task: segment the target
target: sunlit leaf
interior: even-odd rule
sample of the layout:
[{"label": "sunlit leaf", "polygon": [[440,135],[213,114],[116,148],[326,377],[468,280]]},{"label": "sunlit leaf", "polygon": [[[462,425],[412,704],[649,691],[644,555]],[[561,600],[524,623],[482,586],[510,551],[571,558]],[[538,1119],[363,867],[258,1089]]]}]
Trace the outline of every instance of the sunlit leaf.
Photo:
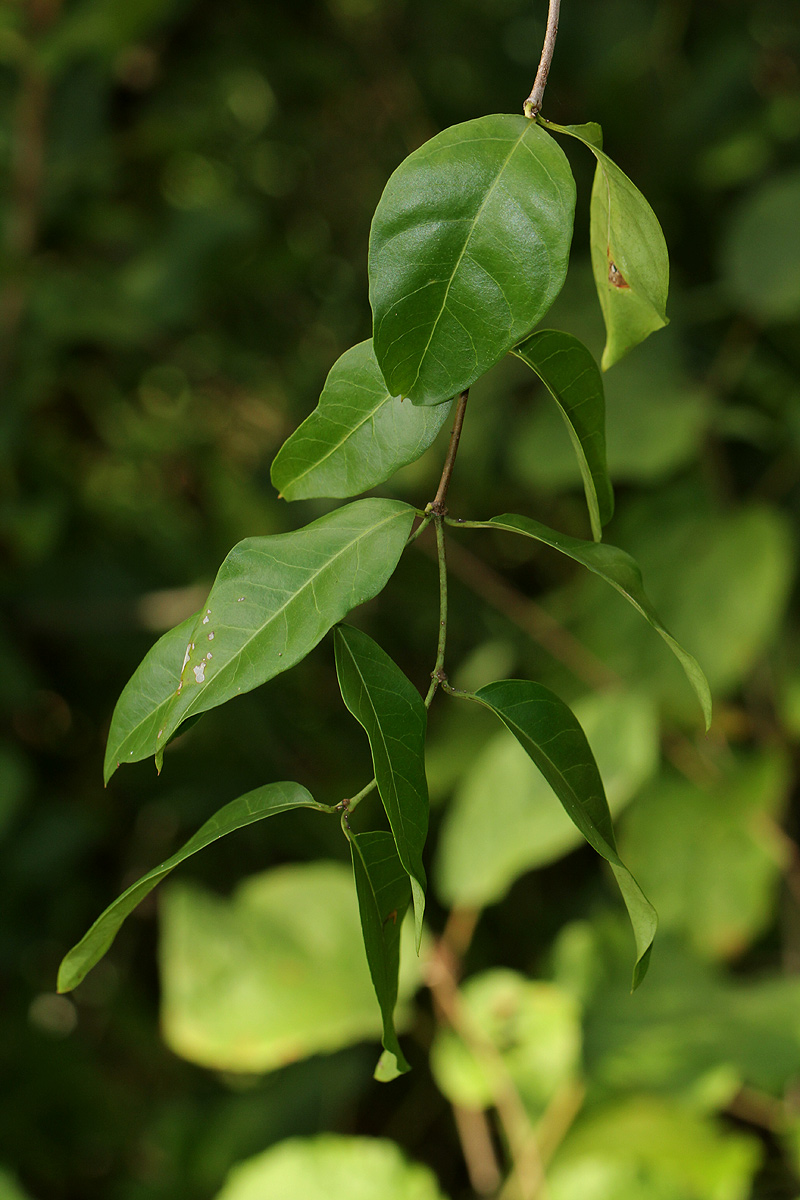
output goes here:
[{"label": "sunlit leaf", "polygon": [[470,526],[503,529],[530,537],[550,546],[578,562],[605,580],[630,602],[662,637],[680,663],[701,704],[707,728],[710,724],[712,705],[708,683],[698,663],[667,631],[644,591],[641,571],[633,558],[625,552],[607,543],[594,543],[577,539],[553,530],[529,518],[513,514],[505,514],[485,522],[477,523],[470,522]]},{"label": "sunlit leaf", "polygon": [[124,920],[158,883],[185,860],[223,836],[275,814],[295,808],[309,808],[324,812],[334,811],[328,806],[316,802],[301,784],[282,782],[260,787],[227,804],[211,817],[176,853],[153,869],[126,890],[101,914],[81,940],[63,959],[58,974],[58,992],[65,992],[77,987],[88,972],[107,952]]},{"label": "sunlit leaf", "polygon": [[398,857],[392,834],[384,831],[349,834],[364,943],[371,976],[382,1014],[384,1052],[375,1077],[386,1082],[407,1071],[409,1067],[398,1041],[394,1025],[394,1010],[397,1000],[401,926],[412,897],[409,877]]},{"label": "sunlit leaf", "polygon": [[429,801],[424,764],[424,748],[427,714],[421,696],[402,672],[377,644],[363,632],[347,625],[338,627],[335,634],[336,668],[342,695],[348,709],[364,728],[369,739],[378,790],[390,824],[400,859],[410,878],[414,904],[417,947],[421,937],[426,880],[422,857],[428,826]]},{"label": "sunlit leaf", "polygon": [[666,307],[669,279],[669,262],[666,244],[660,225],[649,203],[631,181],[597,144],[596,126],[560,126],[544,121],[545,128],[572,135],[589,147],[597,161],[590,211],[590,242],[593,273],[606,327],[607,339],[601,365],[605,371],[651,333],[667,324]]},{"label": "sunlit leaf", "polygon": [[514,349],[514,353],[531,367],[545,385],[557,404],[566,424],[579,463],[588,505],[593,536],[599,542],[602,536],[602,526],[613,517],[614,499],[606,462],[605,421],[605,403],[602,377],[590,352],[578,339],[569,334],[553,330],[545,330],[536,333]]},{"label": "sunlit leaf", "polygon": [[387,184],[372,223],[369,266],[375,353],[389,390],[420,404],[441,404],[469,386],[530,332],[547,311],[564,282],[572,232],[576,188],[565,156],[555,142],[532,122],[518,115],[491,115],[451,127],[424,144],[401,164]]},{"label": "sunlit leaf", "polygon": [[362,493],[389,479],[400,468],[416,460],[429,447],[447,418],[449,405],[422,409],[388,392],[369,339],[346,351],[330,370],[317,407],[282,446],[270,469],[272,482],[286,500],[321,497],[346,497]]},{"label": "sunlit leaf", "polygon": [[618,854],[610,815],[601,777],[584,732],[572,712],[553,692],[539,684],[525,680],[506,680],[483,686],[473,698],[492,709],[517,739],[552,788],[570,818],[590,845],[611,865],[631,919],[637,951],[632,986],[637,987],[645,975],[657,923],[656,913]]}]

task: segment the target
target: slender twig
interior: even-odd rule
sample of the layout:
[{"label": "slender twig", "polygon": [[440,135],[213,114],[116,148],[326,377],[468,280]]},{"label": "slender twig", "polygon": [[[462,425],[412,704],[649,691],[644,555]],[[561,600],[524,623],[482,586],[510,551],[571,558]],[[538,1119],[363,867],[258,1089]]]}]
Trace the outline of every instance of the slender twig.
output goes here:
[{"label": "slender twig", "polygon": [[554,52],[560,12],[560,0],[550,0],[545,37],[540,61],[534,84],[531,92],[523,107],[524,115],[530,119],[534,119],[540,111]]},{"label": "slender twig", "polygon": [[431,683],[424,702],[426,708],[429,708],[438,687],[445,680],[444,665],[446,646],[448,607],[447,572],[446,553],[444,537],[444,524],[442,516],[435,514],[434,519],[436,535],[439,582],[439,629],[436,660],[431,677]]},{"label": "slender twig", "polygon": [[431,512],[442,517],[447,513],[446,500],[456,458],[463,424],[465,410],[469,394],[469,389],[465,389],[458,398],[454,422],[452,430],[446,458],[435,498],[429,507]]},{"label": "slender twig", "polygon": [[344,817],[347,817],[360,803],[365,798],[374,790],[377,785],[375,777],[371,781],[354,796],[344,800],[336,807],[342,811]]}]

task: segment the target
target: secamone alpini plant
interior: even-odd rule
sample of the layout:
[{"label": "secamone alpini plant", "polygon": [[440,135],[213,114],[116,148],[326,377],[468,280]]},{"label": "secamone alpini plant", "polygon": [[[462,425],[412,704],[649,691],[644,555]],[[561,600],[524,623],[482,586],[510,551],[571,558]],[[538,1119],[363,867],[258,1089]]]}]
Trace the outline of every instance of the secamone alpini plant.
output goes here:
[{"label": "secamone alpini plant", "polygon": [[[330,370],[317,407],[281,448],[272,466],[272,481],[285,500],[353,497],[378,486],[424,453],[448,419],[453,429],[437,495],[422,508],[380,497],[353,500],[294,532],[243,540],[225,558],[202,610],[166,634],[152,648],[122,693],[111,723],[105,763],[106,782],[119,766],[153,756],[159,769],[168,743],[202,714],[270,680],[300,662],[331,630],[342,700],[368,736],[375,777],[339,804],[320,803],[296,782],[270,782],[222,807],[177,853],[144,876],[109,906],[61,963],[58,990],[72,990],[107,951],[126,916],[173,868],[217,838],[285,810],[304,807],[339,819],[350,846],[367,960],[382,1016],[384,1049],[375,1076],[387,1081],[408,1068],[394,1028],[402,920],[412,906],[419,950],[426,896],[424,853],[428,822],[425,746],[427,712],[437,693],[489,708],[521,744],[585,839],[611,866],[630,917],[636,945],[633,987],[644,977],[656,928],[657,916],[618,853],[603,784],[584,732],[559,696],[532,679],[497,680],[470,694],[451,687],[445,668],[447,621],[446,539],[454,528],[502,530],[545,544],[600,576],[637,609],[677,656],[710,722],[709,688],[697,662],[670,636],[648,600],[636,561],[601,538],[614,506],[606,462],[602,374],[585,345],[568,333],[538,327],[565,282],[577,189],[558,137],[577,139],[597,160],[590,210],[591,260],[607,336],[601,367],[605,370],[666,321],[669,258],[660,225],[643,195],[604,152],[599,125],[557,126],[538,115],[542,96],[527,101],[524,115],[489,115],[446,129],[411,154],[390,177],[372,222],[369,259],[373,336],[348,350]],[[552,530],[526,514],[505,514],[482,520],[448,516],[447,496],[471,385],[511,352],[542,381],[563,416],[580,466],[593,540],[586,541]],[[432,524],[438,551],[440,612],[437,653],[427,694],[423,697],[379,645],[344,618],[387,586],[404,550]],[[351,812],[376,788],[390,829],[356,833],[350,827]]]}]

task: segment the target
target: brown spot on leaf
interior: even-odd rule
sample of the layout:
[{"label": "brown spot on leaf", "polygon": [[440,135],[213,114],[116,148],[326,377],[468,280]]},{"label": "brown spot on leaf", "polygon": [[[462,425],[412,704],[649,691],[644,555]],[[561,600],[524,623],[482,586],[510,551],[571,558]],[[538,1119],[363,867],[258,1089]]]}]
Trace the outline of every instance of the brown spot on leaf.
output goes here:
[{"label": "brown spot on leaf", "polygon": [[609,283],[618,288],[629,288],[629,285],[615,263],[611,260],[609,255],[609,262],[608,279]]}]

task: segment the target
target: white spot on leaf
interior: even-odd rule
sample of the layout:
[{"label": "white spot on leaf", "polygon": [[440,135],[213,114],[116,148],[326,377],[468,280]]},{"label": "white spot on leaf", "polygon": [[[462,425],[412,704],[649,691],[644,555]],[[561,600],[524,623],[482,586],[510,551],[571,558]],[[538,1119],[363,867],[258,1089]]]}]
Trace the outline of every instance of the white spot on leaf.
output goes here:
[{"label": "white spot on leaf", "polygon": [[215,634],[212,630],[207,636],[208,636],[208,640],[210,641],[214,640],[215,636]]},{"label": "white spot on leaf", "polygon": [[203,662],[193,668],[196,681],[198,683],[204,682],[205,674],[205,663]]}]

